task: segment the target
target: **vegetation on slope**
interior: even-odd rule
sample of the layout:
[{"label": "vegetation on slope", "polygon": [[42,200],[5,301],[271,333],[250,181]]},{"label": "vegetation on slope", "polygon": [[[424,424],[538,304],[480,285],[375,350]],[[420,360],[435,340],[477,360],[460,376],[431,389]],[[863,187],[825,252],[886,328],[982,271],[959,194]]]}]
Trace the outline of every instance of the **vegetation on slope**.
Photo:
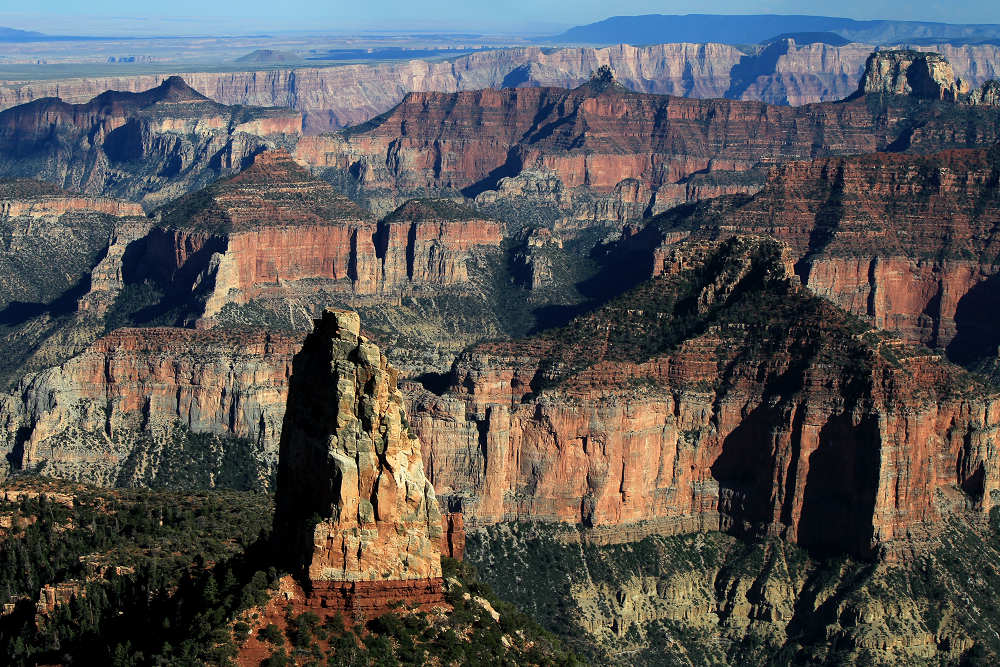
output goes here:
[{"label": "vegetation on slope", "polygon": [[997,664],[1000,642],[993,630],[1000,621],[1000,608],[993,593],[1000,584],[1000,570],[993,565],[1000,554],[1000,512],[993,510],[987,526],[952,517],[916,553],[874,563],[839,556],[819,561],[797,546],[776,538],[750,542],[716,532],[671,536],[650,536],[639,542],[609,545],[589,544],[575,526],[504,523],[469,535],[467,556],[500,597],[525,610],[596,664],[697,665],[780,664],[885,665]]},{"label": "vegetation on slope", "polygon": [[[353,622],[336,616],[323,622],[313,614],[283,613],[282,628],[269,624],[253,639],[247,621],[259,620],[277,596],[274,590],[282,574],[269,565],[274,561],[268,539],[273,510],[271,498],[262,494],[228,491],[195,492],[101,489],[41,478],[22,478],[3,487],[0,524],[11,526],[0,534],[0,595],[12,601],[0,616],[0,649],[12,665],[60,664],[153,665],[231,665],[247,641],[264,641],[270,648],[261,665],[383,665],[398,664],[481,665],[485,664],[578,665],[560,641],[516,608],[498,599],[470,566],[445,558],[446,601],[453,609],[425,612],[401,607],[386,616]],[[52,608],[37,604],[43,586],[61,586],[71,594]]]}]

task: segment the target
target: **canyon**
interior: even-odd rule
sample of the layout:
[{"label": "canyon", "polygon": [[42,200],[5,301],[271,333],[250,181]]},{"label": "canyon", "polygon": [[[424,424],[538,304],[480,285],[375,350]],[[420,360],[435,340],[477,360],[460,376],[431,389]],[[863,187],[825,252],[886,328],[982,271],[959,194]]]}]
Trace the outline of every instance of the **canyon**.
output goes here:
[{"label": "canyon", "polygon": [[[820,43],[800,44],[788,39],[744,50],[729,45],[676,43],[634,47],[626,44],[602,48],[554,48],[528,47],[481,52],[439,62],[421,60],[321,68],[299,67],[236,72],[188,72],[179,74],[196,90],[220,104],[293,108],[302,113],[306,132],[315,134],[361,123],[396,106],[408,92],[453,92],[486,88],[538,86],[571,88],[586,82],[598,67],[609,65],[623,84],[633,91],[690,97],[756,100],[772,104],[798,105],[843,99],[854,91],[874,45],[858,43],[836,46]],[[82,103],[107,90],[137,92],[158,86],[166,78],[163,74],[0,82],[0,110],[51,96],[73,103]],[[1000,49],[992,45],[955,46],[940,44],[915,48],[941,53],[955,68],[957,75],[974,87],[999,75]]]},{"label": "canyon", "polygon": [[[498,200],[507,201],[528,194],[563,213],[571,227],[638,219],[701,198],[758,191],[768,166],[786,161],[889,150],[919,152],[990,145],[1000,137],[998,118],[992,108],[937,100],[944,95],[896,95],[880,66],[898,52],[880,52],[868,62],[872,69],[859,93],[846,102],[787,107],[748,101],[698,100],[626,91],[609,69],[599,70],[589,82],[575,89],[531,88],[449,93],[412,93],[390,111],[362,125],[334,134],[302,137],[295,149],[295,156],[320,172],[327,167],[353,186],[373,210],[383,215],[406,199],[429,192],[472,198],[486,211]],[[942,72],[924,73],[933,86],[952,89],[957,85],[950,70],[941,64]],[[926,68],[927,57],[895,64],[896,73]]]},{"label": "canyon", "polygon": [[989,509],[997,478],[992,446],[1000,411],[996,393],[927,351],[892,340],[797,286],[790,252],[775,241],[736,236],[724,242],[686,242],[670,248],[659,276],[558,330],[519,342],[480,344],[460,356],[440,396],[409,382],[410,418],[423,443],[429,478],[448,507],[461,507],[468,526],[523,520],[578,523],[613,541],[634,541],[646,535],[723,529],[739,534],[776,535],[820,551],[842,548],[863,556],[891,547],[894,540],[930,529],[942,512]]},{"label": "canyon", "polygon": [[301,114],[292,110],[221,106],[192,89],[179,77],[169,77],[156,87],[142,92],[103,92],[84,104],[71,104],[57,98],[44,98],[0,112],[0,154],[5,158],[0,166],[0,178],[30,178],[49,182],[80,193],[130,199],[152,207],[243,168],[258,151],[295,141],[301,133]]},{"label": "canyon", "polygon": [[1000,218],[1000,192],[997,185],[998,155],[995,149],[949,151],[922,155],[880,154],[787,163],[773,168],[762,191],[752,197],[720,199],[687,210],[663,214],[630,242],[652,248],[651,273],[659,272],[663,255],[671,253],[671,241],[680,238],[724,238],[734,233],[764,234],[784,241],[791,249],[796,271],[807,288],[881,328],[896,332],[905,340],[947,352],[954,361],[973,365],[996,355],[999,340],[989,314],[995,310],[994,285],[999,268],[996,226]]}]

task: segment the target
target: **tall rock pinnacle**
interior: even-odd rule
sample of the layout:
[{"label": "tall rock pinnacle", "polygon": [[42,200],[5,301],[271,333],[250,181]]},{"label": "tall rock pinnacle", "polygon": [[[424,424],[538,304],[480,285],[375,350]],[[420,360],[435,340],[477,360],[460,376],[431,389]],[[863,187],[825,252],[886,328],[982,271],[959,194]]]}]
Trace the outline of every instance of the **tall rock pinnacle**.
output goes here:
[{"label": "tall rock pinnacle", "polygon": [[322,599],[318,606],[370,612],[396,600],[420,604],[441,601],[441,518],[432,484],[425,478],[419,440],[410,435],[397,382],[398,374],[378,348],[360,335],[360,317],[354,312],[327,309],[315,324],[315,328],[294,360],[286,414],[281,438],[274,537],[277,547],[300,576],[311,595]]}]

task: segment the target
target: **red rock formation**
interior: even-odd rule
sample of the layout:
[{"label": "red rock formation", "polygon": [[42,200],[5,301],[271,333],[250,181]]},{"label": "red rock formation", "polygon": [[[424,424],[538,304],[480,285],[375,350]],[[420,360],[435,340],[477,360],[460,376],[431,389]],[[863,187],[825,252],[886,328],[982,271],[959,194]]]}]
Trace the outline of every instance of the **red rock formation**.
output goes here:
[{"label": "red rock formation", "polygon": [[[660,253],[671,253],[667,236],[678,227],[695,228],[695,237],[721,237],[737,232],[771,235],[789,244],[804,283],[813,291],[852,312],[869,318],[876,327],[898,331],[906,340],[944,349],[956,341],[957,348],[975,346],[978,352],[995,353],[998,341],[991,325],[976,312],[991,308],[989,292],[1000,267],[1000,235],[1000,195],[996,183],[997,154],[983,149],[937,153],[925,156],[880,154],[789,163],[773,168],[763,190],[751,199],[734,204],[726,200],[703,209],[678,226],[679,218],[667,214],[654,223],[665,240]],[[963,361],[974,356],[959,348]],[[653,262],[659,268],[661,254]]]},{"label": "red rock formation", "polygon": [[465,535],[463,515],[459,512],[442,513],[442,531],[441,554],[458,560],[462,560],[465,552]]},{"label": "red rock formation", "polygon": [[360,320],[355,312],[326,310],[295,359],[281,441],[274,527],[274,544],[302,577],[310,598],[307,605],[318,609],[370,614],[385,611],[393,601],[420,604],[442,602],[440,553],[442,521],[432,485],[424,476],[419,441],[408,432],[400,392],[396,386],[397,374],[376,346],[360,335]]},{"label": "red rock formation", "polygon": [[24,378],[15,393],[0,400],[7,443],[20,454],[17,467],[30,468],[44,461],[48,474],[73,477],[83,473],[88,480],[113,483],[144,434],[167,440],[171,429],[180,423],[191,431],[249,438],[259,443],[263,455],[275,458],[293,353],[299,347],[299,337],[261,331],[224,332],[163,328],[145,329],[121,329],[109,334],[63,365]]},{"label": "red rock formation", "polygon": [[[627,92],[619,86],[596,86],[590,83],[573,90],[549,88],[490,90],[454,93],[412,93],[391,111],[363,126],[339,134],[303,138],[296,147],[295,156],[316,168],[332,167],[355,175],[364,191],[382,198],[393,192],[398,200],[418,192],[459,190],[485,204],[520,193],[548,197],[554,205],[573,211],[576,218],[591,220],[626,220],[701,197],[736,192],[754,193],[760,185],[753,168],[791,160],[907,147],[923,151],[955,146],[984,145],[1000,137],[998,120],[986,110],[947,105],[947,109],[912,99],[896,98],[791,108],[727,100],[695,100]],[[573,193],[577,188],[600,201],[580,210]],[[970,123],[977,128],[974,134],[965,133]],[[557,185],[544,182],[551,175]]]},{"label": "red rock formation", "polygon": [[186,189],[240,169],[252,155],[276,144],[295,140],[301,133],[301,114],[287,110],[221,106],[200,94],[178,77],[171,77],[155,88],[140,93],[104,92],[84,104],[69,104],[57,98],[44,98],[0,112],[0,175],[30,176],[89,194],[119,196],[143,201],[150,205],[181,195]]},{"label": "red rock formation", "polygon": [[467,261],[474,249],[482,247],[498,247],[502,241],[503,225],[497,221],[491,220],[473,210],[446,200],[411,200],[387,217],[381,225],[379,254],[383,256],[381,286],[382,291],[407,285],[422,286],[441,286],[460,285],[468,282]]},{"label": "red rock formation", "polygon": [[[838,47],[820,43],[800,45],[789,39],[753,57],[732,46],[717,44],[661,44],[642,47],[620,45],[604,48],[513,48],[472,54],[444,62],[413,61],[321,68],[272,69],[259,71],[182,73],[182,77],[197,90],[221,104],[295,108],[303,113],[305,130],[315,133],[361,123],[395,106],[407,92],[468,90],[518,86],[578,86],[602,65],[609,65],[629,89],[644,92],[703,98],[735,97],[772,103],[797,105],[842,99],[855,90],[866,59],[875,46],[854,43]],[[165,74],[8,82],[0,83],[0,109],[47,97],[59,97],[69,102],[84,102],[106,90],[141,91],[160,85]],[[991,45],[955,46],[944,44],[916,47],[941,53],[952,63],[958,76],[976,86],[1000,73],[1000,48]]]},{"label": "red rock formation", "polygon": [[678,246],[669,257],[667,274],[553,334],[522,342],[480,345],[456,362],[451,387],[441,396],[417,392],[411,400],[411,421],[421,438],[431,480],[450,505],[461,504],[466,521],[475,526],[508,520],[570,521],[632,537],[643,531],[674,532],[716,528],[782,535],[811,547],[867,553],[967,502],[988,508],[1000,476],[991,446],[1000,420],[1000,399],[936,357],[903,347],[865,330],[825,301],[805,295],[787,277],[791,257],[780,258],[770,241]]},{"label": "red rock formation", "polygon": [[[298,281],[322,279],[329,290],[362,295],[461,285],[468,283],[467,261],[475,249],[500,246],[502,225],[468,208],[445,200],[422,200],[408,203],[377,225],[365,211],[293,161],[286,151],[263,152],[242,173],[182,198],[159,212],[159,224],[142,243],[143,249],[138,264],[144,274],[184,292],[211,286],[202,312],[205,324],[228,303],[244,303],[263,295],[281,294]],[[308,284],[296,289],[309,290]]]}]

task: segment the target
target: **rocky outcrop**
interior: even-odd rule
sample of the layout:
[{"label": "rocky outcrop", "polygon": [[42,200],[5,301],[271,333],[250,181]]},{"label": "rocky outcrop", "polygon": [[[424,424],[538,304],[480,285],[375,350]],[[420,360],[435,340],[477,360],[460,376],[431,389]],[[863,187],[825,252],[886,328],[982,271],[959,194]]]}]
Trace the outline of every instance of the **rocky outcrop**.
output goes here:
[{"label": "rocky outcrop", "polygon": [[301,133],[301,114],[288,110],[223,106],[206,98],[177,77],[170,77],[158,86],[140,93],[103,92],[85,104],[69,104],[57,98],[44,98],[0,112],[0,176],[36,178],[92,195],[110,195],[134,200],[152,206],[242,168],[254,154],[273,146],[293,144]]},{"label": "rocky outcrop", "polygon": [[657,279],[552,333],[524,341],[479,345],[456,361],[449,388],[439,396],[412,386],[411,420],[422,441],[429,476],[449,506],[462,506],[467,525],[479,526],[513,520],[574,522],[631,542],[644,534],[712,529],[783,536],[811,548],[868,554],[957,507],[989,507],[1000,475],[992,448],[1000,418],[999,398],[934,355],[892,342],[820,299],[803,293],[791,275],[791,260],[774,241],[739,239],[719,244],[691,243],[674,248]]},{"label": "rocky outcrop", "polygon": [[442,555],[458,560],[462,560],[464,556],[466,536],[464,528],[464,522],[462,512],[446,512],[442,514],[442,530],[441,551]]},{"label": "rocky outcrop", "polygon": [[473,249],[484,247],[499,247],[503,237],[503,225],[471,209],[448,200],[411,200],[384,219],[380,225],[376,253],[382,257],[381,290],[385,291],[405,286],[449,286],[466,284],[469,279],[467,264]]},{"label": "rocky outcrop", "polygon": [[288,564],[300,574],[317,608],[332,611],[376,613],[395,601],[423,604],[441,601],[441,561],[442,522],[434,490],[424,474],[419,440],[410,433],[395,370],[376,346],[360,335],[360,320],[355,312],[326,310],[294,361],[280,448],[273,542]]},{"label": "rocky outcrop", "polygon": [[106,198],[77,196],[45,183],[21,180],[0,182],[0,306],[7,306],[13,302],[22,302],[7,313],[6,324],[16,323],[34,309],[44,308],[77,286],[83,280],[106,247],[117,226],[131,223],[126,218],[144,215],[138,204]]},{"label": "rocky outcrop", "polygon": [[953,358],[964,363],[996,353],[1000,340],[988,315],[999,304],[994,297],[1000,244],[996,226],[1000,220],[1000,193],[997,186],[998,157],[994,150],[948,151],[924,156],[881,154],[790,163],[773,168],[761,193],[747,200],[723,200],[683,214],[666,214],[652,224],[666,254],[678,230],[690,230],[698,238],[722,238],[734,232],[766,234],[785,241],[793,253],[797,273],[809,289],[882,328],[899,332],[905,340],[948,350]]},{"label": "rocky outcrop", "polygon": [[[212,100],[227,105],[290,107],[302,112],[306,132],[317,133],[361,123],[395,106],[409,92],[476,90],[482,88],[555,86],[571,88],[585,82],[602,64],[610,66],[624,85],[634,91],[700,98],[725,97],[795,105],[842,99],[854,91],[873,45],[854,43],[838,47],[822,43],[798,44],[793,40],[781,40],[765,49],[749,52],[728,45],[675,43],[636,47],[625,44],[604,48],[516,48],[480,52],[442,62],[414,61],[322,68],[301,67],[258,71],[183,73],[184,80]],[[164,80],[163,75],[6,82],[0,86],[0,109],[48,97],[58,97],[73,103],[84,102],[108,89],[137,92],[157,86]],[[942,53],[953,65],[958,76],[976,86],[1000,72],[1000,48],[991,45],[957,46],[943,44],[917,48]]]},{"label": "rocky outcrop", "polygon": [[[186,474],[212,483],[210,473],[219,474],[212,459],[226,459],[228,444],[231,464],[253,475],[261,475],[264,486],[276,460],[292,356],[299,345],[299,337],[259,331],[226,332],[160,328],[116,330],[64,364],[24,378],[13,393],[0,397],[4,444],[15,469],[44,469],[46,474],[108,485],[169,482],[171,458],[182,457],[185,447],[199,444],[219,451],[191,453],[208,468]],[[191,433],[211,434],[216,439],[193,444],[185,441]]]},{"label": "rocky outcrop", "polygon": [[870,94],[911,95],[918,98],[957,101],[960,96],[968,92],[969,86],[955,76],[952,66],[944,57],[937,53],[918,52],[911,50],[881,50],[871,54],[866,63],[857,94],[862,95]]},{"label": "rocky outcrop", "polygon": [[1000,106],[1000,80],[992,79],[983,83],[981,87],[972,92],[969,99],[970,104],[977,106],[985,106],[996,107]]}]

